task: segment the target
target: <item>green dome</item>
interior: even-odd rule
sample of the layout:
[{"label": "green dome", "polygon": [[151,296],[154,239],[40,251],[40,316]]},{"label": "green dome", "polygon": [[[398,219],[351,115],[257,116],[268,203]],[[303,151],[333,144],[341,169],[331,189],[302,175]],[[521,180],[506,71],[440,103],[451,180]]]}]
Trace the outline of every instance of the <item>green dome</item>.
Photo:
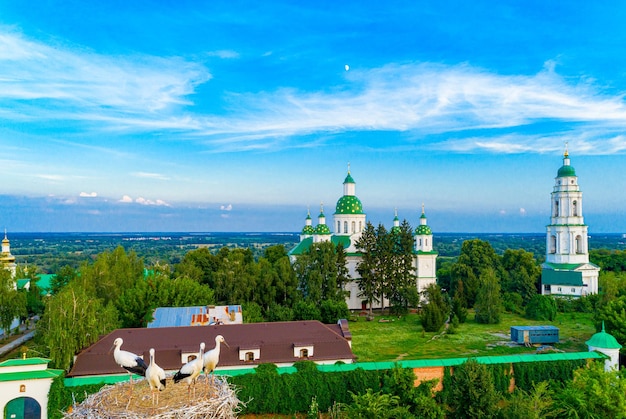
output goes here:
[{"label": "green dome", "polygon": [[343,183],[345,184],[348,183],[355,183],[355,182],[351,176],[351,175],[352,174],[348,173]]},{"label": "green dome", "polygon": [[613,336],[607,333],[604,328],[604,322],[603,322],[601,331],[593,335],[589,340],[585,342],[588,346],[596,348],[607,349],[621,349],[622,347]]},{"label": "green dome", "polygon": [[432,231],[430,227],[427,225],[420,225],[416,228],[415,235],[432,235]]},{"label": "green dome", "polygon": [[313,235],[315,231],[315,229],[310,225],[306,225],[302,230],[301,234],[304,235]]},{"label": "green dome", "polygon": [[575,170],[572,166],[568,165],[564,165],[558,170],[557,177],[575,177],[576,175]]},{"label": "green dome", "polygon": [[337,203],[336,208],[335,214],[363,214],[363,210],[361,201],[355,196],[345,195],[339,199]]},{"label": "green dome", "polygon": [[318,224],[315,229],[314,235],[315,234],[322,235],[326,235],[331,234],[329,227],[325,224]]}]

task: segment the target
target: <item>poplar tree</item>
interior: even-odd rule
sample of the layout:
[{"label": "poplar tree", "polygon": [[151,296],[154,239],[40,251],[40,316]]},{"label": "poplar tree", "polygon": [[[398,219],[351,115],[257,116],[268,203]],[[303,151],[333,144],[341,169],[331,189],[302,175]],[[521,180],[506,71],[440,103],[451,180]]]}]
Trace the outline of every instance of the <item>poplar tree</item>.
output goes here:
[{"label": "poplar tree", "polygon": [[0,268],[0,326],[5,332],[6,337],[10,334],[10,329],[11,325],[15,319],[27,315],[26,304],[26,298],[25,294],[17,291],[15,287],[15,281],[12,276],[10,271],[6,269]]}]

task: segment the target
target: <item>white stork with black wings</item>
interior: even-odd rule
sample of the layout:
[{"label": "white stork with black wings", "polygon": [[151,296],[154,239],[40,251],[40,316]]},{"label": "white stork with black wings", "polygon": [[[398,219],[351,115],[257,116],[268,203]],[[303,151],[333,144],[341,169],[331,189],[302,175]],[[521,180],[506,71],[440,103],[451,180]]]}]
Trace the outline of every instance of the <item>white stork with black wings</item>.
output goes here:
[{"label": "white stork with black wings", "polygon": [[130,378],[130,391],[132,391],[132,386],[133,382],[132,377],[133,373],[145,377],[147,366],[142,358],[131,352],[119,349],[123,343],[123,338],[116,338],[113,345],[115,348],[113,355],[116,363],[129,372]]},{"label": "white stork with black wings", "polygon": [[188,398],[190,395],[191,387],[193,383],[193,394],[195,398],[195,385],[197,377],[199,376],[203,369],[203,356],[205,347],[205,343],[203,341],[200,345],[200,350],[197,357],[183,365],[181,368],[173,377],[175,383],[182,381],[188,384]]}]

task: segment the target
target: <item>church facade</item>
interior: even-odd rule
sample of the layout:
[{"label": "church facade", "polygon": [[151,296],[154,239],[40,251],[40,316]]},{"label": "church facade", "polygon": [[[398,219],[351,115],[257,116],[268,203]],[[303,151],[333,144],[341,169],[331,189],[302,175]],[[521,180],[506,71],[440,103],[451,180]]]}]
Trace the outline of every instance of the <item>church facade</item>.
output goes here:
[{"label": "church facade", "polygon": [[541,288],[541,294],[548,295],[577,298],[598,292],[598,280],[600,268],[589,261],[588,236],[588,227],[584,222],[583,214],[582,195],[575,170],[571,165],[567,149],[563,157],[563,165],[558,170],[551,198],[551,218],[546,230],[546,261],[542,265]]},{"label": "church facade", "polygon": [[[309,212],[305,220],[305,224],[300,235],[300,242],[288,253],[292,262],[300,255],[307,251],[314,243],[329,241],[336,245],[341,244],[346,252],[346,263],[349,275],[353,280],[346,285],[347,296],[346,301],[349,309],[354,310],[366,309],[365,300],[359,296],[360,292],[356,279],[360,278],[357,268],[362,256],[356,247],[356,243],[362,235],[367,223],[366,215],[360,200],[356,195],[356,184],[349,171],[343,183],[343,194],[337,202],[331,224],[333,232],[327,223],[322,204],[315,227]],[[422,206],[420,222],[414,232],[413,265],[417,291],[421,292],[429,285],[436,282],[436,262],[437,254],[433,249],[433,235]],[[399,228],[399,221],[396,213],[393,223],[395,228]],[[387,301],[379,302],[377,309],[388,305]]]}]

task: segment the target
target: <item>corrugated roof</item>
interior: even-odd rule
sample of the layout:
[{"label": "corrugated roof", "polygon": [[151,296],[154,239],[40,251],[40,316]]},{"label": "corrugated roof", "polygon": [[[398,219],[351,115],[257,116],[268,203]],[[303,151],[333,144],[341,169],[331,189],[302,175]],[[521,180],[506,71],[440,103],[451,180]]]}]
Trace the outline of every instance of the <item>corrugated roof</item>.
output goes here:
[{"label": "corrugated roof", "polygon": [[40,379],[53,379],[62,374],[64,370],[50,369],[45,370],[27,371],[22,372],[0,373],[0,382],[15,381],[27,380]]}]

